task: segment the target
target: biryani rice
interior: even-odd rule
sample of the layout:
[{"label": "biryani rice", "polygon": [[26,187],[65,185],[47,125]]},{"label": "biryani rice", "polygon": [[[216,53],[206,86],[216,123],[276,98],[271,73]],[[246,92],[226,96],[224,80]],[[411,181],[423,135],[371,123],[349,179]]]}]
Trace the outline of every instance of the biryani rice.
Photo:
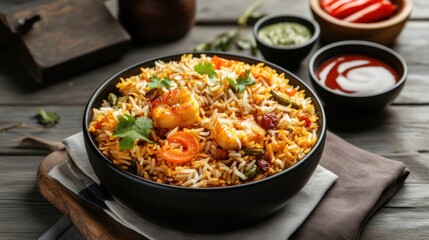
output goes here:
[{"label": "biryani rice", "polygon": [[[120,80],[116,87],[123,98],[115,107],[105,99],[101,107],[93,110],[93,118],[88,129],[98,146],[99,150],[117,166],[126,171],[130,171],[139,176],[156,182],[187,187],[217,187],[241,184],[250,181],[255,181],[278,173],[295,164],[307,154],[317,141],[318,119],[310,98],[306,97],[305,92],[296,86],[291,86],[283,73],[279,74],[273,69],[261,63],[253,65],[238,61],[225,60],[229,66],[221,66],[215,70],[216,76],[211,78],[205,74],[198,73],[193,68],[198,64],[214,63],[213,57],[202,55],[197,58],[190,55],[183,55],[180,61],[163,62],[158,60],[152,68],[142,68],[139,75]],[[149,136],[154,143],[139,140],[131,150],[121,150],[118,142],[122,139],[113,134],[121,116],[127,114],[137,117],[151,118],[151,103],[160,96],[175,89],[187,89],[196,99],[199,105],[197,122],[191,125],[169,129],[153,128]],[[213,138],[217,120],[224,119],[238,121],[245,118],[260,124],[262,116],[270,113],[279,120],[274,129],[266,129],[264,137],[243,141],[237,140],[239,149],[227,149],[227,158],[219,159],[218,152],[223,147]],[[165,159],[159,154],[163,145],[170,144],[168,139],[179,131],[190,133],[198,139],[199,151],[190,161],[178,164]],[[268,171],[259,171],[251,179],[246,177],[246,171],[250,170],[261,157],[243,154],[243,148],[265,150],[263,157],[270,165]],[[235,79],[246,71],[250,70],[250,78],[256,81],[254,85],[246,86],[244,92],[234,92],[227,78]],[[289,95],[290,100],[300,105],[299,109],[279,104],[272,96],[271,89]],[[172,81],[171,88],[149,89],[148,84],[153,75],[160,79],[167,78]]]}]

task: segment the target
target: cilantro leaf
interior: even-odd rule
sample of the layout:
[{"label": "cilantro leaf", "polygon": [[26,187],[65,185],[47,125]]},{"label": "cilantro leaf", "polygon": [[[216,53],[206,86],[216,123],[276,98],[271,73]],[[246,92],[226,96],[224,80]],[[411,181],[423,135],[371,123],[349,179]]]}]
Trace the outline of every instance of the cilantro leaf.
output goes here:
[{"label": "cilantro leaf", "polygon": [[216,71],[215,73],[214,67],[212,63],[203,63],[205,64],[200,63],[194,66],[194,70],[198,73],[202,75],[204,74],[208,74],[207,75],[210,79],[216,76]]},{"label": "cilantro leaf", "polygon": [[233,80],[229,78],[227,78],[227,79],[231,86],[235,91],[236,92],[244,92],[246,87],[246,86],[250,86],[255,84],[256,82],[255,80],[250,78],[250,71],[248,70],[246,70],[244,74],[244,76],[239,76],[236,81],[236,82]]},{"label": "cilantro leaf", "polygon": [[48,112],[42,109],[40,109],[37,113],[35,117],[38,121],[38,123],[46,127],[51,127],[59,123],[60,117],[57,113],[53,112]]},{"label": "cilantro leaf", "polygon": [[151,119],[145,118],[138,118],[136,121],[135,127],[136,131],[142,134],[146,138],[142,138],[145,139],[146,141],[150,141],[147,137],[150,134],[153,127],[153,124]]},{"label": "cilantro leaf", "polygon": [[132,128],[135,124],[135,119],[133,116],[126,114],[123,116],[119,117],[119,122],[115,129],[114,130],[114,135],[121,137],[125,137],[127,135],[127,131]]},{"label": "cilantro leaf", "polygon": [[132,116],[128,114],[124,114],[126,115],[119,117],[119,124],[115,127],[113,135],[122,138],[119,143],[120,149],[123,150],[131,150],[134,146],[136,141],[141,140],[152,143],[154,142],[149,139],[149,135],[153,127],[152,120],[147,118],[138,118],[137,120]]},{"label": "cilantro leaf", "polygon": [[120,140],[119,145],[121,150],[131,150],[134,146],[135,142],[135,138],[132,136],[126,136],[124,137]]},{"label": "cilantro leaf", "polygon": [[227,78],[227,79],[230,84],[235,91],[237,89],[237,85],[236,82],[232,79],[228,77]]},{"label": "cilantro leaf", "polygon": [[173,86],[173,81],[167,77],[165,77],[161,80],[155,76],[152,76],[150,79],[150,81],[147,86],[150,90],[158,88],[162,88],[164,87],[168,89]]}]

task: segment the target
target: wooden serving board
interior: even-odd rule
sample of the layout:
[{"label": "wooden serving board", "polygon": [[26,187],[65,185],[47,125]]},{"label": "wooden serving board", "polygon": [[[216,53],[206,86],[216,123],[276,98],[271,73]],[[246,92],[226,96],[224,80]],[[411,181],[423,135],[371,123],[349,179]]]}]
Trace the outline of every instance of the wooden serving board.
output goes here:
[{"label": "wooden serving board", "polygon": [[68,216],[75,226],[86,239],[146,239],[145,237],[129,229],[118,223],[104,212],[104,211],[90,204],[63,186],[55,180],[48,176],[50,170],[57,165],[65,161],[68,158],[67,151],[55,151],[47,156],[41,163],[38,170],[37,179],[38,187],[40,194],[63,213]]}]

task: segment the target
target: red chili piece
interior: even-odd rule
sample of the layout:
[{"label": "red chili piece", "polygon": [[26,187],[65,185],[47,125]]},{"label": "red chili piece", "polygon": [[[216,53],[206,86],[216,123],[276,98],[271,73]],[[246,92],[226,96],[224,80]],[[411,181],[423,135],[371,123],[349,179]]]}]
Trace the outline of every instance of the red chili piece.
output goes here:
[{"label": "red chili piece", "polygon": [[397,7],[390,2],[391,1],[384,0],[379,2],[378,2],[371,5],[343,19],[345,21],[357,23],[367,23],[380,21],[385,19],[391,15],[393,14]]},{"label": "red chili piece", "polygon": [[218,148],[216,151],[216,155],[214,156],[216,160],[226,160],[228,157],[228,151],[226,149]]},{"label": "red chili piece", "polygon": [[352,2],[349,2],[343,5],[332,11],[331,15],[337,18],[342,19],[373,4],[380,1],[381,0],[356,0]]},{"label": "red chili piece", "polygon": [[268,113],[264,115],[263,115],[261,119],[261,127],[266,130],[273,129],[276,127],[279,122],[279,120],[277,116],[273,113]]},{"label": "red chili piece", "polygon": [[344,5],[345,4],[355,1],[353,0],[336,0],[338,1],[334,1],[329,5],[328,5],[323,8],[327,13],[332,14],[332,12],[336,10],[338,8]]},{"label": "red chili piece", "polygon": [[322,8],[325,8],[330,5],[334,2],[338,0],[322,0],[321,3]]}]

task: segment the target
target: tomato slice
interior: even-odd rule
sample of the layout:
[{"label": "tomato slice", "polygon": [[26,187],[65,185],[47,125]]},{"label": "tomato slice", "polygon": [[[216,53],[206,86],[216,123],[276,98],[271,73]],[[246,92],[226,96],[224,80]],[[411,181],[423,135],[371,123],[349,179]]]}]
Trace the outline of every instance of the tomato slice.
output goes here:
[{"label": "tomato slice", "polygon": [[162,158],[168,161],[175,163],[183,163],[191,160],[199,151],[199,144],[198,140],[195,136],[190,133],[185,132],[181,131],[178,131],[169,138],[168,139],[169,143],[179,143],[183,148],[173,148],[171,144],[165,144],[161,149],[160,154]]},{"label": "tomato slice", "polygon": [[215,67],[215,69],[219,70],[222,66],[227,67],[231,67],[234,62],[233,60],[229,60],[221,58],[220,58],[216,55],[215,54],[212,58],[212,61]]},{"label": "tomato slice", "polygon": [[299,119],[300,121],[304,121],[305,123],[305,127],[308,128],[310,127],[312,122],[311,121],[309,118],[309,115],[307,113],[303,113],[299,115]]},{"label": "tomato slice", "polygon": [[212,57],[212,61],[215,67],[215,69],[219,70],[222,65],[222,60],[216,55]]}]

